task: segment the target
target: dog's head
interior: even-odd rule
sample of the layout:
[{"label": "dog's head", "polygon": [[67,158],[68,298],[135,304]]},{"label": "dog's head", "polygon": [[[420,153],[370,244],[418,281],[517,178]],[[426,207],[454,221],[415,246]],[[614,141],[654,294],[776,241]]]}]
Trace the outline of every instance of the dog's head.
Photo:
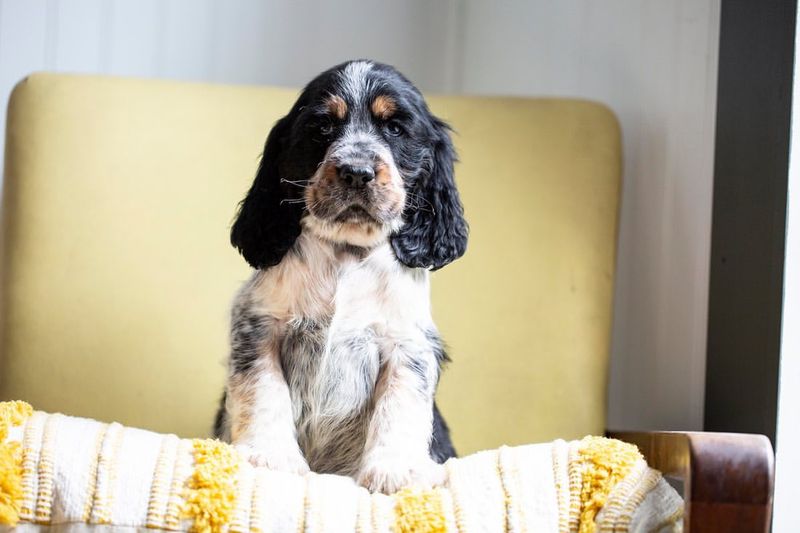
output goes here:
[{"label": "dog's head", "polygon": [[335,67],[319,75],[305,88],[287,116],[278,121],[268,136],[256,178],[242,203],[231,233],[231,242],[254,268],[264,269],[279,263],[304,228],[329,241],[369,248],[389,239],[399,261],[408,266],[437,269],[460,257],[466,249],[467,229],[453,175],[455,156],[447,125],[431,114],[420,92],[393,67],[369,61],[353,61]]}]

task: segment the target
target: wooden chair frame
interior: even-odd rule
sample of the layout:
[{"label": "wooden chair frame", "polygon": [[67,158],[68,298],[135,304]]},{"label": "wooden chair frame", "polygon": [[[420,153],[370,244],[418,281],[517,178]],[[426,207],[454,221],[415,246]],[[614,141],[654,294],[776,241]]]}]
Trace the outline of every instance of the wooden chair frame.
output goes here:
[{"label": "wooden chair frame", "polygon": [[641,432],[609,431],[608,436],[637,445],[651,466],[669,476],[683,480],[685,502],[684,531],[692,533],[766,533],[770,531],[774,477],[774,453],[769,439],[762,435],[696,432]]}]

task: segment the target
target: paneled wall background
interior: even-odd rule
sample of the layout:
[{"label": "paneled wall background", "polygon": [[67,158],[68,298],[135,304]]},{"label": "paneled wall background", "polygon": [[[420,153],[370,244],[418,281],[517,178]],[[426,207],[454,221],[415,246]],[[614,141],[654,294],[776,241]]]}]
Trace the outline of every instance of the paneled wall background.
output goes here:
[{"label": "paneled wall background", "polygon": [[0,0],[0,98],[5,103],[14,83],[31,71],[48,70],[237,83],[299,86],[323,68],[352,57],[369,57],[395,64],[427,92],[580,96],[607,103],[619,116],[624,136],[625,166],[609,401],[609,425],[619,428],[699,429],[702,425],[711,197],[719,12],[719,0],[496,0],[338,0],[334,3],[321,0]]},{"label": "paneled wall background", "polygon": [[471,93],[497,93],[577,96],[605,102],[618,114],[624,138],[624,178],[615,303],[615,318],[609,398],[609,426],[639,428],[701,429],[703,420],[708,272],[709,266],[719,7],[719,0],[500,1],[473,0],[461,11],[459,89]]}]

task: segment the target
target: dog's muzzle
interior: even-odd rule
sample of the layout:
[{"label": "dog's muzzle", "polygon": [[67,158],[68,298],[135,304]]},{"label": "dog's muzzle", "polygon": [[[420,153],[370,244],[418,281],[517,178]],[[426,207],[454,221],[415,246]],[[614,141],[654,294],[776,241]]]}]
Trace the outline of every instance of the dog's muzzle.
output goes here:
[{"label": "dog's muzzle", "polygon": [[332,144],[306,192],[307,204],[312,215],[329,222],[355,224],[380,225],[399,223],[405,199],[403,183],[397,170],[390,149],[370,133],[357,132],[347,134]]}]

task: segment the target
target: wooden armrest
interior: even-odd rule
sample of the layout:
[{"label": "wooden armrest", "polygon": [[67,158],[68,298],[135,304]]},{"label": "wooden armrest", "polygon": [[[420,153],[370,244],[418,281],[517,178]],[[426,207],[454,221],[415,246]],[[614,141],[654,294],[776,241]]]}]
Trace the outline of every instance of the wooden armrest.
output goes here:
[{"label": "wooden armrest", "polygon": [[768,532],[770,528],[774,477],[774,456],[770,440],[762,435],[695,432],[623,432],[609,431],[608,436],[637,445],[651,467],[660,471],[667,476],[683,479],[685,504],[684,531],[694,533],[719,532]]}]

